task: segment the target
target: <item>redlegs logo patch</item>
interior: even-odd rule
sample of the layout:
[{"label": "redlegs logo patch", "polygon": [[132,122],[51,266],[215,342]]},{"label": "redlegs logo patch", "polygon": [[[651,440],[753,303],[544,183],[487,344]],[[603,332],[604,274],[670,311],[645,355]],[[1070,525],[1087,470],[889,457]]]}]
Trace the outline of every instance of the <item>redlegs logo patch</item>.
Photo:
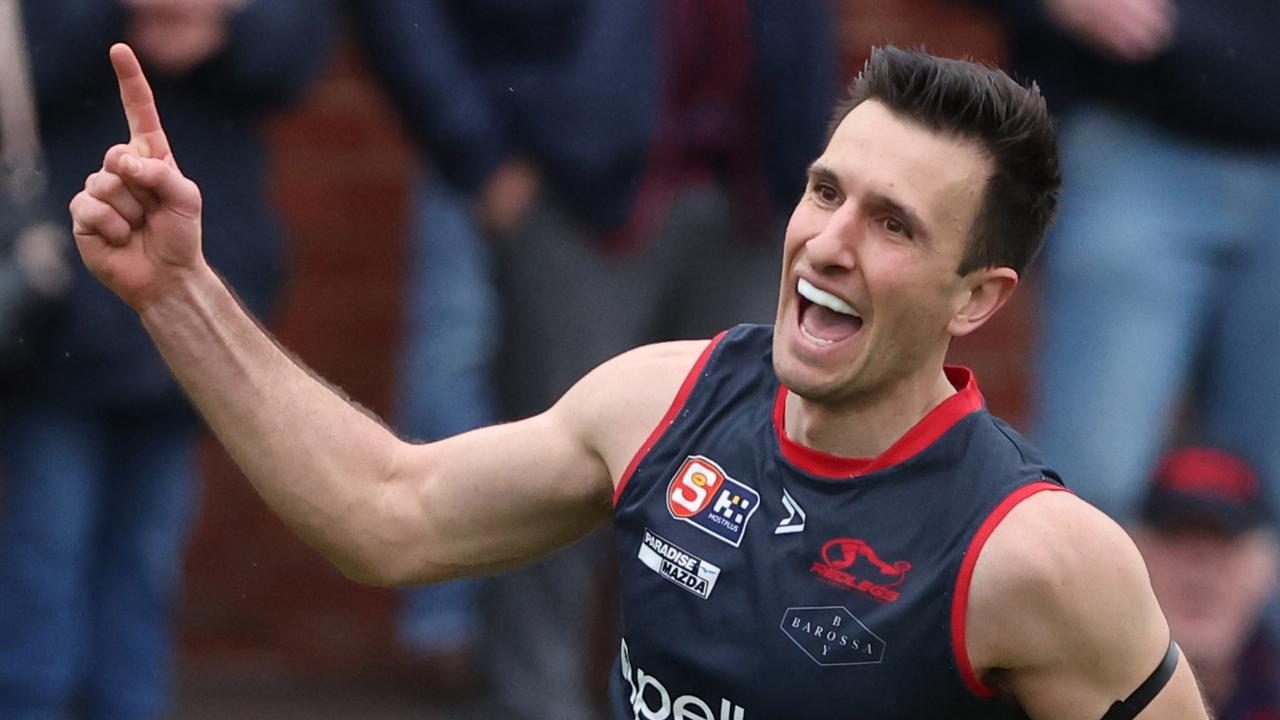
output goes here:
[{"label": "redlegs logo patch", "polygon": [[882,560],[872,546],[862,539],[840,538],[826,542],[821,551],[821,560],[813,564],[811,571],[827,581],[854,591],[863,592],[883,602],[895,602],[900,594],[896,588],[902,584],[912,566],[910,562],[901,560],[890,563]]},{"label": "redlegs logo patch", "polygon": [[730,477],[718,464],[706,457],[694,455],[688,457],[672,479],[667,494],[667,506],[672,517],[690,524],[736,547],[740,545],[748,522],[760,504],[760,496],[754,489]]}]

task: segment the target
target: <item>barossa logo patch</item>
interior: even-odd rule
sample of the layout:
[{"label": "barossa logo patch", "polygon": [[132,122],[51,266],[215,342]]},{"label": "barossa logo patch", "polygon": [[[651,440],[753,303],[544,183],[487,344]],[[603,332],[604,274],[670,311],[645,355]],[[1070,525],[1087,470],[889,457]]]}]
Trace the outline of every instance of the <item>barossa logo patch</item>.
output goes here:
[{"label": "barossa logo patch", "polygon": [[788,608],[783,616],[781,629],[798,647],[816,663],[823,666],[844,666],[882,663],[885,650],[885,642],[865,625],[846,608],[841,606]]},{"label": "barossa logo patch", "polygon": [[718,464],[706,457],[694,455],[688,457],[672,479],[667,494],[668,509],[673,518],[689,523],[735,547],[740,545],[748,522],[760,504],[760,496],[754,489],[728,476]]}]

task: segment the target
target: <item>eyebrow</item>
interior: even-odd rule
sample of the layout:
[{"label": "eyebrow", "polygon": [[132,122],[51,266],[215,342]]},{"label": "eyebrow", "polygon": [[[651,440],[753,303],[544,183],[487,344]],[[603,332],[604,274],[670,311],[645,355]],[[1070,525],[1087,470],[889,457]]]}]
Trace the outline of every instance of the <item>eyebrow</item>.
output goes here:
[{"label": "eyebrow", "polygon": [[[878,191],[870,191],[866,194],[865,203],[901,216],[911,228],[913,233],[928,236],[928,227],[923,221],[919,213],[895,198]],[[824,181],[840,187],[844,187],[836,173],[831,168],[816,160],[807,170],[808,179],[811,183],[815,181]]]}]

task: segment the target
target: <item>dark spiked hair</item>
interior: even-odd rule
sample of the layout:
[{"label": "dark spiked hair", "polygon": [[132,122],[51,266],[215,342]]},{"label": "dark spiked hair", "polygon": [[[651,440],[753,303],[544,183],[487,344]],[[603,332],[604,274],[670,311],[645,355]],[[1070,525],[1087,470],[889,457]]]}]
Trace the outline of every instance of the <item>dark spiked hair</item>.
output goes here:
[{"label": "dark spiked hair", "polygon": [[983,267],[1009,266],[1021,275],[1038,251],[1055,215],[1061,182],[1055,130],[1039,88],[1034,83],[1024,87],[999,70],[970,61],[934,57],[922,51],[900,49],[890,46],[875,49],[850,88],[848,98],[838,105],[828,137],[849,112],[868,99],[880,102],[896,115],[937,132],[973,140],[990,156],[995,168],[987,183],[969,246],[957,271],[962,275]]}]

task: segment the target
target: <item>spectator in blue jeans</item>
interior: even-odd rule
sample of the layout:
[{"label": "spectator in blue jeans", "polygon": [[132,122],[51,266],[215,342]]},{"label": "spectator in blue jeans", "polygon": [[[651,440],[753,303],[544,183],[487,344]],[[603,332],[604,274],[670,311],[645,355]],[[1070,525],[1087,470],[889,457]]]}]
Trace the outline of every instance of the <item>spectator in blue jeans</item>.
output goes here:
[{"label": "spectator in blue jeans", "polygon": [[1058,224],[1045,243],[1035,411],[1030,435],[1081,495],[1121,521],[1134,522],[1146,480],[1185,397],[1190,396],[1200,440],[1242,455],[1270,484],[1270,503],[1280,504],[1280,372],[1280,112],[1280,4],[1270,0],[982,0],[998,9],[1008,25],[1015,69],[1040,83],[1059,117],[1064,181]]},{"label": "spectator in blue jeans", "polygon": [[[492,239],[518,221],[532,199],[538,182],[532,169],[519,158],[486,77],[488,58],[471,55],[445,1],[361,0],[346,7],[374,73],[422,155],[426,176],[416,180],[411,198],[403,302],[403,342],[398,367],[396,430],[407,438],[434,441],[498,421],[493,372],[499,321],[497,292],[492,279]],[[479,598],[482,580],[466,579],[406,590],[397,622],[397,641],[426,686],[439,691],[467,690],[474,679],[474,650],[481,624]],[[529,4],[520,11],[528,17],[556,16],[556,0]],[[553,37],[542,37],[534,55],[560,53]]]},{"label": "spectator in blue jeans", "polygon": [[[173,620],[179,595],[183,554],[198,496],[193,454],[199,425],[134,314],[78,267],[65,310],[49,329],[48,342],[5,405],[0,430],[0,719],[17,720],[64,718],[159,718],[170,705],[175,650]],[[248,308],[267,312],[282,278],[282,242],[265,198],[265,156],[256,125],[264,115],[295,96],[322,65],[331,22],[324,4],[296,0],[247,3],[213,0],[94,2],[33,0],[22,5],[53,197],[70,198],[101,160],[101,147],[128,140],[106,55],[110,43],[126,39],[137,49],[163,96],[159,107],[174,138],[185,137],[184,170],[201,179],[208,222],[205,243],[213,266],[228,279]]]},{"label": "spectator in blue jeans", "polygon": [[[497,419],[491,365],[497,339],[497,295],[490,278],[491,254],[468,198],[441,180],[418,184],[413,194],[403,306],[404,330],[398,377],[398,432],[419,440],[437,440],[490,424]],[[474,660],[471,651],[479,630],[478,592],[481,580],[467,579],[405,591],[398,623],[399,641],[405,651],[433,671],[434,677],[422,677],[421,682],[449,690],[466,688]]]}]

